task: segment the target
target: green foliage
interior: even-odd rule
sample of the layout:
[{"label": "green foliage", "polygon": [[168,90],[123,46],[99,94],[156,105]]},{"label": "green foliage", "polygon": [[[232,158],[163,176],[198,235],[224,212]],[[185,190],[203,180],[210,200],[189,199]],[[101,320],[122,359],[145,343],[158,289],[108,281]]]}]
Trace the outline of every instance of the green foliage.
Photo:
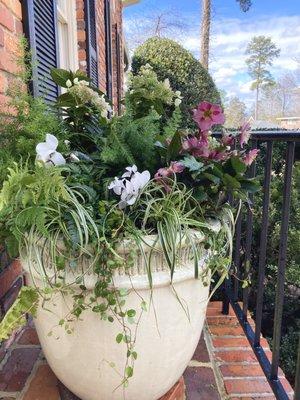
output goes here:
[{"label": "green foliage", "polygon": [[211,77],[194,56],[180,45],[169,39],[156,37],[148,40],[135,51],[132,62],[132,68],[133,74],[137,74],[141,67],[146,64],[150,64],[160,80],[169,79],[172,89],[180,92],[183,97],[182,102],[182,108],[183,116],[182,127],[194,126],[189,115],[190,110],[196,106],[201,101],[206,100],[215,103],[220,103],[220,97],[217,89]]},{"label": "green foliage", "polygon": [[21,327],[26,324],[26,317],[28,313],[35,317],[39,300],[39,296],[37,290],[31,287],[22,287],[16,300],[13,305],[6,314],[3,319],[0,323],[0,341],[8,339],[13,332],[17,329]]},{"label": "green foliage", "polygon": [[63,139],[67,139],[67,134],[64,129],[61,119],[57,116],[51,108],[45,104],[42,98],[34,98],[27,92],[26,87],[30,81],[31,75],[31,71],[26,63],[30,57],[30,53],[27,50],[27,44],[22,40],[20,44],[20,52],[25,56],[17,59],[16,62],[19,66],[19,72],[15,78],[11,81],[7,94],[10,99],[8,103],[10,114],[0,112],[0,188],[8,172],[7,168],[14,162],[19,162],[20,159],[33,165],[36,155],[35,149],[38,142],[43,142],[47,133],[53,133],[61,142],[59,150],[64,149],[63,143]]}]

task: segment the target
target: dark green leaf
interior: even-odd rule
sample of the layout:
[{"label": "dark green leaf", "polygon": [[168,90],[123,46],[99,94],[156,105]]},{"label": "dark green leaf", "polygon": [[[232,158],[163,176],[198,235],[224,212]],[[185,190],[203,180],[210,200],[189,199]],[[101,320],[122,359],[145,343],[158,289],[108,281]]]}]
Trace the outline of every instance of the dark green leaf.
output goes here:
[{"label": "dark green leaf", "polygon": [[230,175],[225,173],[222,179],[223,182],[226,187],[232,189],[240,189],[241,187],[241,185],[239,181]]},{"label": "dark green leaf", "polygon": [[195,158],[196,157],[190,156],[186,156],[181,162],[185,167],[189,169],[190,172],[197,171],[198,171],[202,168],[204,164],[202,162],[198,162]]},{"label": "dark green leaf", "polygon": [[168,147],[167,152],[167,161],[169,162],[176,159],[178,155],[181,148],[181,136],[179,132],[176,132],[173,137]]},{"label": "dark green leaf", "polygon": [[246,172],[247,167],[243,161],[238,157],[232,157],[231,160],[231,164],[234,169],[237,175],[238,174],[242,174]]},{"label": "dark green leaf", "polygon": [[57,68],[52,68],[54,69],[51,69],[50,73],[53,80],[56,84],[62,87],[67,88],[66,82],[69,78],[71,81],[73,76],[71,72],[66,70]]}]

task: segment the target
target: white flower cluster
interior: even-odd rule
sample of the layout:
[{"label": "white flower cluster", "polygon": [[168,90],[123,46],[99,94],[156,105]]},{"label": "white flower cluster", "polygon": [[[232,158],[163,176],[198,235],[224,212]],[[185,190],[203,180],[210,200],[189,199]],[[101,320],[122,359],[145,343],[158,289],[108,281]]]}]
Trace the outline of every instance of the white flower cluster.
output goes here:
[{"label": "white flower cluster", "polygon": [[56,150],[58,146],[58,142],[57,138],[53,135],[49,134],[46,134],[46,138],[45,142],[39,143],[36,147],[37,156],[37,160],[42,162],[47,166],[65,165],[66,161],[64,157],[63,157],[61,153],[57,152]]},{"label": "white flower cluster", "polygon": [[116,177],[110,184],[107,189],[113,190],[114,193],[121,197],[119,204],[119,209],[124,209],[128,205],[133,205],[137,199],[141,191],[146,185],[150,179],[150,172],[146,170],[141,173],[137,171],[136,164],[131,167],[127,167],[125,172],[120,179]]},{"label": "white flower cluster", "polygon": [[[176,91],[175,94],[175,98],[174,103],[175,107],[179,107],[182,102],[182,98],[181,93],[180,91]],[[166,89],[172,91],[172,90],[169,79],[167,78],[166,78],[163,83]]]},{"label": "white flower cluster", "polygon": [[91,103],[99,112],[102,117],[107,119],[109,114],[112,113],[112,109],[109,103],[105,99],[104,95],[99,95],[96,91],[89,87],[89,82],[85,80],[79,80],[78,78],[74,78],[73,82],[69,79],[65,82],[69,92],[70,93],[77,97],[84,103]]}]

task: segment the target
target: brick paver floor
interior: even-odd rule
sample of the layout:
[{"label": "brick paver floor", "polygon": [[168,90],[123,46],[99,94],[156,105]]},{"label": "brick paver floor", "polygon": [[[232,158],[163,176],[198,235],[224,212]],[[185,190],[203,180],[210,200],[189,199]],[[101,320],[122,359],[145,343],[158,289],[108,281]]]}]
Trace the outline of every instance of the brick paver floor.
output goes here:
[{"label": "brick paver floor", "polygon": [[[182,380],[167,394],[161,400],[191,400],[275,400],[270,387],[240,327],[231,308],[229,316],[222,316],[220,302],[210,302],[207,312],[207,323],[194,355],[184,374],[185,392],[184,396],[184,385]],[[60,384],[48,365],[41,350],[34,326],[30,324],[20,332],[12,343],[8,344],[6,349],[0,347],[0,400],[79,400]],[[291,399],[293,395],[292,389],[281,371],[281,380]],[[266,340],[261,339],[267,354],[271,354]]]}]

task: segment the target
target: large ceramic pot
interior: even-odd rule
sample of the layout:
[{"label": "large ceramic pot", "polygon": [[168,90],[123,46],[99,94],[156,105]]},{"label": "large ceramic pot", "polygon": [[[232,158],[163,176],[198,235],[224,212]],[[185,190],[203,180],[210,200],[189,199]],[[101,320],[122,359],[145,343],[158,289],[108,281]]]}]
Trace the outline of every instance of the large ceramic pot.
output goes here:
[{"label": "large ceramic pot", "polygon": [[[143,313],[137,332],[135,349],[138,354],[134,369],[134,376],[130,378],[129,385],[125,390],[125,400],[157,400],[167,392],[181,376],[193,355],[203,327],[209,293],[209,285],[203,285],[203,279],[194,279],[194,262],[191,256],[192,252],[190,244],[186,241],[180,249],[181,263],[176,269],[173,279],[173,287],[170,283],[170,271],[157,244],[151,259],[151,265],[153,281],[152,294],[149,286],[144,259],[138,252],[134,265],[130,271],[130,278],[121,270],[117,271],[114,278],[114,283],[117,288],[127,288],[130,292],[126,300],[126,308],[140,310],[141,296],[148,304],[148,311]],[[40,305],[35,323],[38,334],[46,359],[56,375],[67,387],[82,400],[120,400],[124,398],[123,387],[117,389],[122,379],[117,372],[123,373],[126,360],[126,345],[116,343],[116,335],[122,330],[117,322],[111,323],[101,320],[99,316],[91,311],[84,312],[79,320],[72,324],[74,332],[69,335],[57,322],[68,314],[72,300],[71,296],[58,294],[44,306]],[[35,260],[23,257],[23,263],[29,284],[44,285],[39,273],[32,272],[35,268]],[[197,234],[198,245],[203,247],[203,257],[199,262],[199,273],[205,266],[208,254],[204,249],[204,236]],[[92,291],[97,278],[90,272],[85,277],[85,286]],[[74,268],[69,267],[71,272],[66,275],[66,281],[73,281]],[[149,236],[144,240],[154,243],[155,237]],[[126,245],[119,248],[119,252],[127,253]],[[144,247],[145,252],[149,251],[149,246]]]}]

